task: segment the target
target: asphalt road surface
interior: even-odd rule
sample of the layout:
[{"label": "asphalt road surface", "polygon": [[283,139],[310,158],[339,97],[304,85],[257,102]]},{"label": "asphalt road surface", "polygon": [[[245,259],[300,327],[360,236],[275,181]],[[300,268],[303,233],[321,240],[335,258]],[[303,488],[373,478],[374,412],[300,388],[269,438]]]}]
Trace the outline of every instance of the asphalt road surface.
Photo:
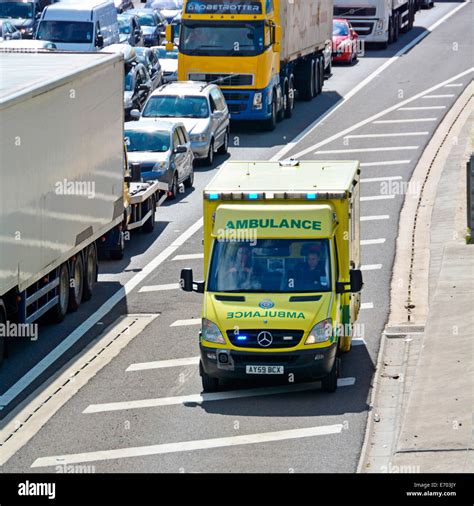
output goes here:
[{"label": "asphalt road surface", "polygon": [[[417,13],[415,28],[386,50],[367,50],[355,66],[336,66],[321,95],[310,103],[297,102],[293,119],[282,122],[272,134],[242,125],[233,126],[231,159],[264,160],[280,157],[325,160],[357,159],[361,161],[362,262],[364,271],[363,307],[359,322],[361,331],[350,354],[343,357],[341,385],[336,394],[321,393],[317,383],[277,386],[230,383],[219,394],[203,394],[197,365],[201,295],[183,293],[176,287],[181,267],[193,267],[197,279],[202,275],[202,190],[225,159],[219,155],[213,168],[196,167],[195,188],[157,210],[157,227],[152,235],[133,234],[123,261],[101,263],[98,289],[93,298],[58,326],[42,325],[38,341],[20,340],[13,345],[0,373],[0,411],[5,423],[17,418],[19,430],[2,436],[15,451],[3,467],[4,472],[55,472],[60,465],[88,466],[95,472],[356,472],[368,415],[368,396],[381,335],[389,312],[389,288],[399,225],[398,219],[405,192],[418,190],[406,185],[419,157],[440,121],[472,78],[472,4],[466,4],[438,26],[432,26],[462,4],[454,2],[437,2],[435,8]],[[76,383],[86,383],[76,394],[70,382],[61,381],[58,390],[38,408],[37,402],[47,383],[67,364]],[[136,315],[121,323],[115,332],[104,335],[105,329],[126,314]],[[38,430],[33,424],[36,416],[44,425]],[[94,361],[106,364],[96,373]],[[428,27],[433,27],[425,37],[420,37]],[[84,347],[92,347],[88,356]]]}]

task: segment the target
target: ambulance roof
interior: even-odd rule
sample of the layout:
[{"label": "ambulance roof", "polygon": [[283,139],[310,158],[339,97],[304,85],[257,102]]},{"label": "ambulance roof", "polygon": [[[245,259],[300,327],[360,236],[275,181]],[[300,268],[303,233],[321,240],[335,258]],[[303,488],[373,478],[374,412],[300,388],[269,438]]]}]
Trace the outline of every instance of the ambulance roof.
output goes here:
[{"label": "ambulance roof", "polygon": [[231,161],[226,162],[206,188],[206,192],[240,191],[244,192],[248,191],[263,192],[273,191],[277,192],[294,191],[309,191],[313,190],[324,191],[350,191],[354,180],[358,179],[359,167],[359,161],[302,161],[290,163],[278,162],[264,162]]}]

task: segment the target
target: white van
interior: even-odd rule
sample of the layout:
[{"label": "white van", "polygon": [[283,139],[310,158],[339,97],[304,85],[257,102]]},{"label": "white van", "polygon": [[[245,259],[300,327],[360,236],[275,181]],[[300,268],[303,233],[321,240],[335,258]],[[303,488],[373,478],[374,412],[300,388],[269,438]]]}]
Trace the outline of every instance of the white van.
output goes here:
[{"label": "white van", "polygon": [[36,34],[36,40],[47,40],[54,43],[59,50],[82,51],[96,51],[106,46],[119,42],[119,28],[116,9],[113,0],[66,0],[46,7],[42,13]]}]

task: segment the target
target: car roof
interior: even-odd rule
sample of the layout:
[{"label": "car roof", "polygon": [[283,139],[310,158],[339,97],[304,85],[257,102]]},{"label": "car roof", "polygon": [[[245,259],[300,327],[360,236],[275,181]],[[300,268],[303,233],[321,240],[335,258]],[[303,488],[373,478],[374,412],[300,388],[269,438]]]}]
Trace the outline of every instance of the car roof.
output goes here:
[{"label": "car roof", "polygon": [[209,84],[205,82],[197,81],[178,81],[165,84],[156,89],[152,94],[152,96],[156,95],[165,94],[174,94],[179,95],[185,93],[188,95],[202,96],[208,94],[210,90],[217,86],[213,84]]},{"label": "car roof", "polygon": [[171,131],[178,126],[184,127],[184,123],[179,123],[162,120],[148,121],[129,121],[124,123],[124,130],[133,130],[140,131],[138,130],[147,131]]},{"label": "car roof", "polygon": [[156,12],[156,10],[155,9],[147,8],[136,8],[134,9],[130,9],[125,12],[127,12],[131,14],[140,14],[138,13],[147,14],[155,14]]}]

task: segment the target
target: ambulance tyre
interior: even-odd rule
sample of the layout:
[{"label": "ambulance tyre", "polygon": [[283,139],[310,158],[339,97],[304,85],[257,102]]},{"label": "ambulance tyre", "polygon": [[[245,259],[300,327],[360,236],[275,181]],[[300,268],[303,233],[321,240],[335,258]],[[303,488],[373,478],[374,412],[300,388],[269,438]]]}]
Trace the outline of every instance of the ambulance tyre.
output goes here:
[{"label": "ambulance tyre", "polygon": [[336,357],[334,361],[333,366],[329,374],[321,379],[322,385],[322,390],[325,392],[332,393],[337,390],[337,381],[339,376],[340,364],[340,358]]},{"label": "ambulance tyre", "polygon": [[202,366],[202,365],[201,361],[199,366],[200,370],[200,375],[201,375],[203,391],[206,392],[215,392],[218,390],[219,386],[219,382],[218,378],[214,378],[205,373]]}]

